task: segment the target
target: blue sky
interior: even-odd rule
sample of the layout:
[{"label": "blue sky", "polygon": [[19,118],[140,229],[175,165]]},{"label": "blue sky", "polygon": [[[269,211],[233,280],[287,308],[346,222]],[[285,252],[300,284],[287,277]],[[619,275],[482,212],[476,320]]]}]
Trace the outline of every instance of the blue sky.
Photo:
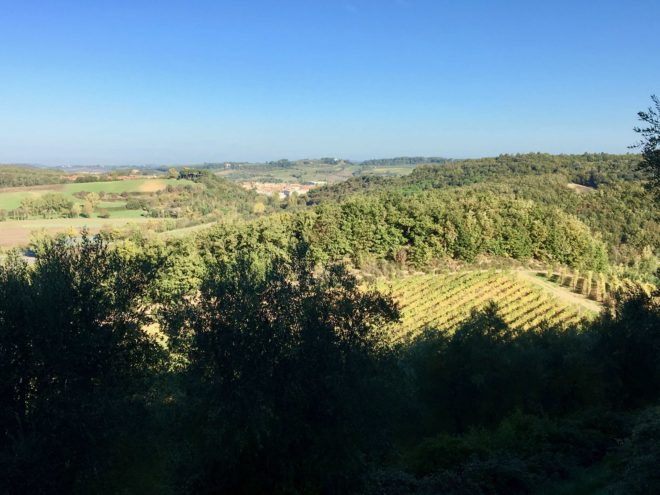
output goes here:
[{"label": "blue sky", "polygon": [[63,164],[159,164],[333,156],[357,159],[404,155],[472,157],[531,151],[559,152],[624,152],[634,138],[635,112],[649,106],[651,93],[660,93],[660,37],[660,1],[375,0],[109,1],[0,1],[0,162]]}]

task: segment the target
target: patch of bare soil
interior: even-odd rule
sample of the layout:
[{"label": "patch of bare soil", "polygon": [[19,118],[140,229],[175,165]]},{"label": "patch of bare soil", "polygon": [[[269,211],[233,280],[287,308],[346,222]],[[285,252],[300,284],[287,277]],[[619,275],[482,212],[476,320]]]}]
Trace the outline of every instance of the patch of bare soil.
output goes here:
[{"label": "patch of bare soil", "polygon": [[594,192],[597,190],[595,188],[578,184],[574,183],[568,183],[567,186],[570,189],[579,194],[590,193]]},{"label": "patch of bare soil", "polygon": [[24,186],[12,187],[8,187],[0,188],[0,193],[13,192],[21,192],[44,191],[59,191],[63,189],[65,184],[45,184],[47,185]]}]

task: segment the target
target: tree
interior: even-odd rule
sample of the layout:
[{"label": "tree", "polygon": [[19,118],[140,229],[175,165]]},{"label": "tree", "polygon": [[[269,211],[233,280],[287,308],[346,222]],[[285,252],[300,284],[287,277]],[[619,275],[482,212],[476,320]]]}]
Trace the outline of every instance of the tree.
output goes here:
[{"label": "tree", "polygon": [[293,191],[289,194],[287,201],[287,206],[288,208],[292,208],[297,206],[299,202],[298,203],[299,196],[297,192]]},{"label": "tree", "polygon": [[73,204],[70,209],[69,214],[70,218],[76,218],[81,215],[82,210],[79,204]]},{"label": "tree", "polygon": [[266,208],[264,203],[260,201],[258,201],[253,205],[252,212],[255,214],[262,214],[265,212]]},{"label": "tree", "polygon": [[179,178],[179,172],[176,170],[177,169],[173,167],[168,169],[168,178],[171,179],[175,179]]},{"label": "tree", "polygon": [[38,256],[33,267],[28,266],[16,253],[0,264],[0,493],[71,493],[75,486],[81,493],[96,493],[88,486],[121,461],[120,447],[140,431],[151,380],[164,357],[161,348],[142,329],[150,320],[145,297],[160,263],[138,255],[131,257],[122,256],[99,237],[90,238],[84,231],[81,239],[63,236],[55,240],[48,238],[34,248]]},{"label": "tree", "polygon": [[100,197],[98,193],[94,192],[91,192],[85,195],[85,201],[91,204],[91,207],[94,208],[96,207],[100,200]]},{"label": "tree", "polygon": [[643,161],[638,166],[649,174],[650,182],[651,187],[655,188],[659,197],[660,195],[660,100],[657,96],[651,95],[653,106],[649,107],[646,112],[642,111],[638,112],[638,119],[644,123],[642,127],[638,126],[634,127],[634,131],[641,135],[642,140],[631,147],[638,148],[642,150]]},{"label": "tree", "polygon": [[347,482],[355,480],[363,458],[374,446],[374,438],[385,432],[381,420],[388,409],[387,395],[377,378],[380,360],[379,329],[398,315],[389,299],[377,293],[360,290],[355,279],[338,265],[318,274],[307,254],[296,252],[289,261],[277,258],[265,272],[255,267],[249,255],[237,261],[210,266],[198,296],[181,302],[180,311],[171,311],[167,326],[175,352],[185,354],[189,365],[186,371],[187,397],[183,402],[187,406],[186,438],[196,465],[183,481],[197,493],[345,493]]},{"label": "tree", "polygon": [[93,214],[94,210],[94,207],[92,203],[88,201],[85,201],[84,206],[83,206],[81,215],[86,218],[91,218]]}]

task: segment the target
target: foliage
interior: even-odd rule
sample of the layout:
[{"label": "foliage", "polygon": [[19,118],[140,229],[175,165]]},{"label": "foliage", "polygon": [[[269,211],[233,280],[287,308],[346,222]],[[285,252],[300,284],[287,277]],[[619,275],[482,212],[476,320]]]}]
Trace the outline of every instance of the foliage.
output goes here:
[{"label": "foliage", "polygon": [[633,147],[641,149],[643,158],[639,168],[648,174],[652,184],[656,189],[660,189],[660,101],[657,96],[653,95],[651,97],[653,104],[646,112],[640,111],[638,115],[640,121],[644,127],[635,127],[634,131],[641,135],[641,141]]},{"label": "foliage", "polygon": [[392,280],[379,281],[377,287],[385,293],[390,295],[401,307],[402,321],[390,332],[391,338],[403,340],[413,338],[428,327],[439,327],[451,332],[462,325],[470,316],[473,310],[483,309],[493,302],[499,306],[499,314],[509,327],[515,330],[532,330],[548,324],[555,326],[574,326],[580,324],[582,320],[591,316],[589,312],[556,299],[548,292],[526,281],[522,277],[501,272],[480,270],[464,270],[457,273],[407,276]]},{"label": "foliage", "polygon": [[28,216],[39,216],[46,218],[56,216],[68,216],[74,203],[64,195],[56,193],[47,193],[42,196],[33,198],[28,197],[23,200],[19,208],[23,215]]},{"label": "foliage", "polygon": [[657,468],[660,463],[660,407],[652,407],[643,411],[636,419],[630,435],[623,445],[622,460],[623,474],[620,485],[625,493],[644,495],[650,495],[660,492],[660,473]]},{"label": "foliage", "polygon": [[[32,266],[13,252],[0,263],[0,493],[393,493],[502,494],[557,493],[556,486],[598,469],[600,487],[624,493],[657,493],[658,404],[660,400],[660,314],[658,294],[645,285],[625,283],[628,272],[653,272],[659,232],[634,156],[553,156],[536,154],[446,163],[417,169],[410,177],[395,179],[358,179],[312,194],[309,207],[258,201],[256,195],[202,169],[182,169],[158,191],[128,191],[118,180],[110,191],[100,182],[67,185],[62,195],[40,195],[38,203],[24,203],[23,214],[90,215],[116,201],[173,223],[225,218],[210,231],[182,239],[147,238],[133,232],[126,240],[68,236],[35,241]],[[360,284],[348,268],[383,263],[405,270],[484,257],[544,261],[551,279],[560,264],[559,282],[609,302],[601,316],[587,322],[501,273],[472,270],[455,275],[413,276],[393,284],[393,296],[404,294],[402,309],[384,293]],[[411,313],[415,318],[415,334],[392,343],[405,329]],[[323,158],[319,165],[349,171],[347,162]],[[270,170],[296,171],[296,162],[270,163]],[[64,193],[85,199],[85,212]],[[608,267],[608,257],[622,267]]]},{"label": "foliage", "polygon": [[525,331],[509,326],[498,307],[490,305],[451,330],[428,330],[410,342],[389,346],[385,333],[397,325],[399,313],[390,299],[361,287],[342,265],[317,266],[314,248],[306,242],[313,216],[281,215],[278,230],[260,221],[218,231],[210,238],[151,242],[138,237],[109,245],[100,238],[62,238],[35,245],[36,263],[30,267],[14,253],[0,267],[0,478],[5,492],[160,493],[532,493],[597,466],[608,465],[604,482],[654,487],[653,414],[638,416],[638,410],[660,402],[659,313],[656,294],[638,293],[616,301],[600,319],[576,329],[543,325]]},{"label": "foliage", "polygon": [[[619,493],[653,493],[657,486],[657,411],[652,409],[636,418],[635,407],[657,403],[659,399],[657,377],[657,341],[660,329],[660,312],[653,296],[638,294],[618,301],[615,311],[580,331],[548,327],[535,332],[513,332],[500,318],[495,306],[476,314],[454,333],[430,331],[421,336],[404,351],[404,364],[416,387],[417,414],[410,418],[414,426],[406,430],[406,442],[401,461],[384,470],[376,470],[369,479],[375,493],[396,493],[405,486],[408,493],[536,493],[555,480],[574,477],[584,469],[606,463],[612,471],[601,481]],[[632,372],[632,362],[640,359],[640,371]],[[619,458],[618,462],[607,461],[607,455]],[[411,448],[410,438],[421,439]],[[616,440],[627,436],[622,445]]]},{"label": "foliage", "polygon": [[37,263],[31,269],[14,253],[0,268],[0,478],[3,484],[1,491],[15,493],[63,493],[93,481],[121,455],[113,447],[129,439],[140,427],[148,402],[149,380],[157,370],[163,357],[158,347],[140,328],[149,321],[144,301],[145,291],[157,265],[146,263],[140,255],[128,260],[111,251],[103,240],[85,236],[79,241],[64,237],[46,242],[39,246]]},{"label": "foliage", "polygon": [[445,158],[435,157],[396,157],[394,158],[365,160],[359,164],[363,167],[377,167],[390,166],[413,165],[441,163],[449,162],[449,160]]},{"label": "foliage", "polygon": [[598,347],[595,351],[602,356],[604,370],[609,375],[605,381],[607,385],[607,395],[613,399],[618,407],[631,408],[640,406],[654,400],[660,387],[660,322],[658,318],[660,311],[660,301],[657,293],[650,296],[640,291],[626,297],[605,313],[600,321],[595,325],[593,330],[598,336]]},{"label": "foliage", "polygon": [[16,187],[31,186],[49,184],[59,184],[67,181],[63,173],[58,170],[41,168],[23,165],[0,165],[0,187]]},{"label": "foliage", "polygon": [[279,259],[264,273],[252,266],[250,258],[239,259],[236,263],[219,262],[210,266],[198,297],[183,305],[167,323],[175,350],[186,355],[190,364],[185,372],[187,386],[186,413],[189,419],[187,435],[196,440],[192,446],[193,470],[187,474],[194,493],[244,493],[304,491],[342,492],[353,483],[363,455],[370,449],[382,425],[378,420],[378,405],[386,406],[383,387],[376,381],[380,360],[377,329],[398,316],[388,300],[376,292],[366,293],[359,290],[355,279],[337,265],[317,275],[308,257],[297,254],[287,260]]},{"label": "foliage", "polygon": [[[532,202],[539,207],[544,206],[561,211],[582,221],[594,232],[600,234],[607,245],[609,258],[613,263],[627,265],[631,276],[636,272],[644,276],[656,271],[643,260],[658,257],[653,251],[660,243],[660,231],[655,210],[648,207],[652,200],[650,193],[643,188],[645,174],[638,170],[639,155],[563,155],[527,154],[523,155],[502,155],[498,157],[473,160],[455,161],[435,166],[418,167],[408,176],[392,179],[359,177],[340,184],[328,186],[311,191],[307,197],[310,204],[342,203],[354,196],[388,196],[405,195],[418,198],[421,191],[441,190],[446,203],[467,197],[492,194],[499,197]],[[566,186],[572,185],[585,186],[578,190]],[[650,250],[651,258],[645,255]]]},{"label": "foliage", "polygon": [[638,181],[645,176],[637,170],[638,157],[634,155],[585,154],[581,155],[554,155],[538,153],[502,155],[497,157],[466,160],[455,160],[440,164],[419,166],[409,175],[397,178],[375,178],[357,177],[344,183],[326,186],[310,192],[308,201],[313,204],[330,201],[354,191],[367,189],[371,191],[378,189],[399,190],[407,191],[456,187],[485,182],[494,183],[513,178],[551,176],[560,176],[565,178],[565,182],[572,182],[592,187],[598,187],[620,181]]},{"label": "foliage", "polygon": [[[529,201],[516,200],[487,193],[468,197],[449,191],[427,191],[408,196],[399,195],[355,196],[340,204],[324,204],[312,211],[305,211],[288,216],[273,217],[239,226],[221,226],[210,232],[203,244],[216,246],[237,235],[248,239],[260,250],[269,250],[270,238],[282,239],[282,232],[300,231],[309,243],[313,254],[320,261],[348,259],[357,264],[366,259],[398,260],[405,255],[407,262],[414,266],[423,266],[434,260],[449,258],[471,261],[481,254],[486,254],[524,260],[534,259],[601,271],[608,265],[605,245],[580,221],[553,208],[540,206]],[[258,230],[260,235],[249,234]]]}]

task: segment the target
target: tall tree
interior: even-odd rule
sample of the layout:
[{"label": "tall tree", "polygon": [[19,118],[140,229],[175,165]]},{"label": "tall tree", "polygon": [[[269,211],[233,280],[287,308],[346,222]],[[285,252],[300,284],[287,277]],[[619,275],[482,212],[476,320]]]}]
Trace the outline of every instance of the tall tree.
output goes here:
[{"label": "tall tree", "polygon": [[634,127],[634,131],[641,135],[641,140],[631,147],[641,149],[643,158],[640,164],[640,168],[644,170],[649,174],[651,187],[655,189],[659,198],[660,196],[660,101],[657,96],[653,95],[651,97],[653,104],[645,111],[638,112],[638,118],[644,125]]},{"label": "tall tree", "polygon": [[293,255],[291,261],[277,260],[265,272],[243,257],[236,263],[219,263],[211,267],[198,296],[182,304],[182,319],[174,317],[168,322],[176,352],[186,354],[188,365],[186,372],[188,397],[184,402],[189,417],[184,432],[193,462],[184,482],[198,493],[345,493],[349,482],[356,481],[355,473],[383,430],[382,419],[388,409],[387,394],[378,378],[380,366],[378,329],[398,316],[390,300],[377,293],[360,290],[355,279],[339,266],[318,274],[307,256]]},{"label": "tall tree", "polygon": [[31,268],[15,254],[0,266],[0,493],[70,493],[76,489],[83,492],[96,491],[88,489],[117,460],[116,447],[132,436],[139,427],[147,400],[149,380],[162,358],[162,350],[142,329],[149,319],[145,297],[158,264],[139,256],[129,259],[110,249],[102,239],[83,234],[82,239],[67,237],[45,241],[38,247],[36,264]]}]

